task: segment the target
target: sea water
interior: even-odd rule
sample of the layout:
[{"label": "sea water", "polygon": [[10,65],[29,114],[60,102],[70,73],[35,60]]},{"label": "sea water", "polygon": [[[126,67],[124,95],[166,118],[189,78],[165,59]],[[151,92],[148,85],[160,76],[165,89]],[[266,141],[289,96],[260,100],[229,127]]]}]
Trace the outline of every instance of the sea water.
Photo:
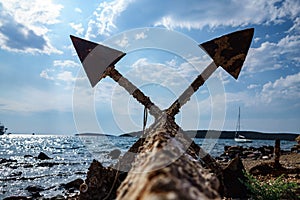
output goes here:
[{"label": "sea water", "polygon": [[[41,136],[23,134],[25,135],[10,135],[0,136],[0,199],[10,196],[28,196],[29,194],[25,187],[32,186],[38,186],[42,187],[46,190],[39,193],[45,197],[52,197],[63,192],[62,184],[67,183],[78,178],[85,179],[88,168],[93,159],[100,161],[104,166],[108,166],[117,162],[108,156],[109,152],[115,149],[120,149],[123,155],[137,139],[133,137],[99,136],[57,136],[45,135]],[[199,139],[197,138],[193,140],[214,157],[218,156],[223,153],[225,144],[226,146],[239,145],[233,140],[229,140]],[[246,147],[251,146],[256,147],[274,145],[274,140],[254,140],[253,143],[241,144]],[[289,141],[281,141],[281,149],[288,150],[296,143]],[[47,160],[40,160],[36,158],[41,151],[53,159]]]}]

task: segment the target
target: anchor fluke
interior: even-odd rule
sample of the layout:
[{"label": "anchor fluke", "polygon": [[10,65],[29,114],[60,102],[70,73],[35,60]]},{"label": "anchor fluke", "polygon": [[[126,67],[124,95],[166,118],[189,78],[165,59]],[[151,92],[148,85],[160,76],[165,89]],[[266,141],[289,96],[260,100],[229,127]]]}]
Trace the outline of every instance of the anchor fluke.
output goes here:
[{"label": "anchor fluke", "polygon": [[213,60],[217,66],[220,66],[231,75],[236,79],[238,78],[240,72],[247,55],[253,36],[254,32],[254,28],[250,28],[243,30],[234,32],[206,42],[199,45],[202,49],[206,51]]},{"label": "anchor fluke", "polygon": [[125,53],[122,52],[115,49],[110,48],[106,46],[89,41],[70,35],[71,39],[80,60],[81,61],[85,71],[92,86],[93,87],[101,80],[107,68],[110,67],[114,68],[114,66],[124,55],[125,57]]}]

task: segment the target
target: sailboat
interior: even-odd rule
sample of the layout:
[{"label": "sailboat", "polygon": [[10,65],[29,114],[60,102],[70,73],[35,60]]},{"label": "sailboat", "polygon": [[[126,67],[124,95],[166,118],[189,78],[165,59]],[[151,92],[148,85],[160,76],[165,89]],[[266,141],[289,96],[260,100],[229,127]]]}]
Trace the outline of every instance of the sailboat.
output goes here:
[{"label": "sailboat", "polygon": [[236,128],[235,136],[234,140],[239,143],[250,143],[253,141],[244,137],[246,136],[241,135],[240,132],[240,108],[239,106],[238,118]]}]

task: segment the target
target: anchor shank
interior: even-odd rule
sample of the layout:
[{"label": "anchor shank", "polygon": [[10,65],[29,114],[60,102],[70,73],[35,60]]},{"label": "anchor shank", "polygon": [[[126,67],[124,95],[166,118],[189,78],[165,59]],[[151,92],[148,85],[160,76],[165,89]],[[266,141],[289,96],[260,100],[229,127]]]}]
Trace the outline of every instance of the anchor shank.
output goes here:
[{"label": "anchor shank", "polygon": [[148,96],[144,95],[142,91],[140,90],[135,86],[127,79],[120,74],[113,66],[110,71],[109,71],[107,75],[108,75],[121,86],[131,95],[140,103],[146,107],[148,110],[149,108],[149,113],[157,119],[158,117],[162,115],[162,111],[152,102]]},{"label": "anchor shank", "polygon": [[194,80],[191,84],[181,95],[167,110],[166,113],[171,116],[175,116],[179,111],[182,106],[190,100],[190,98],[205,82],[217,68],[218,68],[214,62],[213,62]]}]

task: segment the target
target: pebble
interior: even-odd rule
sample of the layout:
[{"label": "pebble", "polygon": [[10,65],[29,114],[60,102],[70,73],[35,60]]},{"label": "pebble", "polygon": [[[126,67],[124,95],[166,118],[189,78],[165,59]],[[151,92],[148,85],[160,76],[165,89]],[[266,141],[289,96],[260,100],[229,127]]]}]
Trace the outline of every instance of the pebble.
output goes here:
[{"label": "pebble", "polygon": [[219,160],[223,160],[221,159],[227,160],[228,158],[232,159],[236,157],[238,155],[242,158],[252,159],[253,160],[262,159],[266,160],[271,159],[272,155],[273,157],[274,147],[272,146],[263,146],[258,148],[252,147],[245,148],[241,146],[225,146],[224,149],[224,153],[221,155],[220,156]]}]

